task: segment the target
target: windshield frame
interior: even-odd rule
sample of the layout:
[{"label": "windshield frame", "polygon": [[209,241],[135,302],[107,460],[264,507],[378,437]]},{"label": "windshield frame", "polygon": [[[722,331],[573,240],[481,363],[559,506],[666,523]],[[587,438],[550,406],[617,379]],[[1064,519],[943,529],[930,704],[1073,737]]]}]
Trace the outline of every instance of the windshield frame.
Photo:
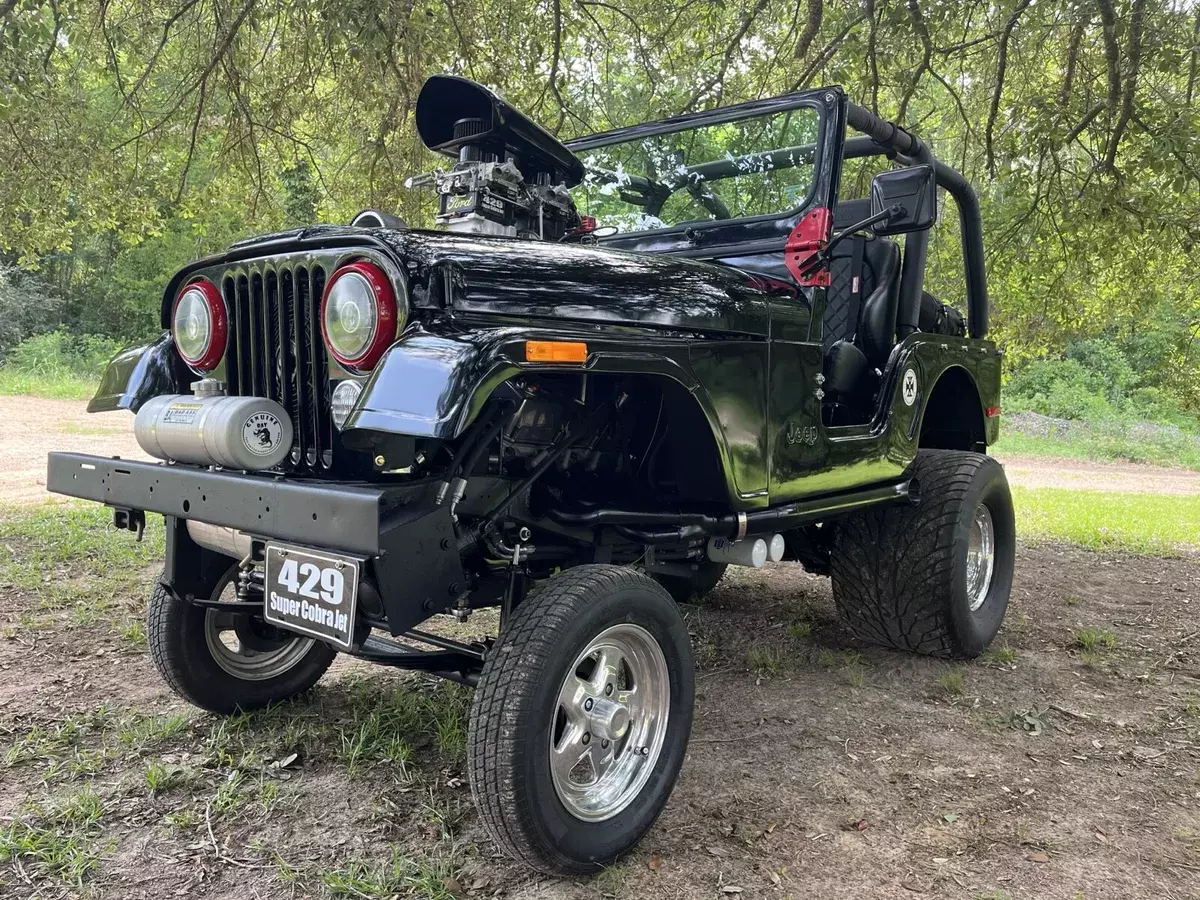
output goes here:
[{"label": "windshield frame", "polygon": [[[633,239],[639,236],[663,236],[682,233],[697,234],[710,229],[770,221],[787,221],[797,218],[812,206],[820,191],[827,152],[827,132],[836,100],[827,89],[804,91],[686,114],[603,132],[566,141],[567,148],[577,155],[593,150],[636,141],[641,139],[683,132],[707,126],[769,116],[797,109],[811,108],[817,115],[816,139],[813,144],[787,148],[770,148],[743,156],[759,156],[781,150],[812,151],[812,176],[803,199],[796,206],[775,212],[734,218],[693,221],[656,228],[617,233],[601,240]],[[694,164],[698,168],[726,162],[721,159]],[[716,184],[723,179],[712,179],[711,183]]]}]

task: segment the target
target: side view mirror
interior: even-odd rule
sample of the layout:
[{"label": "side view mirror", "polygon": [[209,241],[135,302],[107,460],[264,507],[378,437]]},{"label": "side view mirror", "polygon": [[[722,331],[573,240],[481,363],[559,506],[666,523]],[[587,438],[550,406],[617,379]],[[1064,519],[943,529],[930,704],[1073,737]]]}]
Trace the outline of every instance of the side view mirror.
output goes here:
[{"label": "side view mirror", "polygon": [[872,216],[879,215],[880,219],[872,224],[872,231],[878,236],[886,236],[924,230],[932,226],[936,218],[937,202],[937,188],[933,166],[921,165],[890,170],[876,175],[872,181],[870,195]]}]

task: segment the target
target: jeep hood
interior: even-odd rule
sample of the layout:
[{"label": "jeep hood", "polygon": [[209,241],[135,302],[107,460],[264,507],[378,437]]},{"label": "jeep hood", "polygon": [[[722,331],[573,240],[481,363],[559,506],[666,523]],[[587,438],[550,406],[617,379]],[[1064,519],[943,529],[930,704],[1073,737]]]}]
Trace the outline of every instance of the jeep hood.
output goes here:
[{"label": "jeep hood", "polygon": [[445,310],[456,317],[495,317],[504,324],[544,322],[579,326],[626,325],[689,332],[731,332],[762,337],[768,335],[770,280],[729,267],[712,263],[584,245],[542,242],[515,238],[477,237],[438,231],[370,229],[325,226],[274,234],[234,244],[226,255],[194,264],[193,269],[223,261],[246,261],[319,247],[359,245],[384,250],[405,269],[414,306]]}]

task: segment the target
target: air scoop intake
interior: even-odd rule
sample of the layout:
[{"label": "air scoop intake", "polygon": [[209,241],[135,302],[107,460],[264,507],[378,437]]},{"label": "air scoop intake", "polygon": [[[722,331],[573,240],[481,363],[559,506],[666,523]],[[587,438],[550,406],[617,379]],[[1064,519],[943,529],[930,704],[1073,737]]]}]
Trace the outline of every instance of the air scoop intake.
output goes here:
[{"label": "air scoop intake", "polygon": [[540,177],[552,184],[578,185],[584,177],[584,167],[571,151],[549,132],[528,118],[484,86],[465,78],[452,75],[436,75],[427,79],[418,96],[415,115],[418,133],[428,148],[463,161],[488,160],[502,161],[511,157],[527,182],[537,183]]}]

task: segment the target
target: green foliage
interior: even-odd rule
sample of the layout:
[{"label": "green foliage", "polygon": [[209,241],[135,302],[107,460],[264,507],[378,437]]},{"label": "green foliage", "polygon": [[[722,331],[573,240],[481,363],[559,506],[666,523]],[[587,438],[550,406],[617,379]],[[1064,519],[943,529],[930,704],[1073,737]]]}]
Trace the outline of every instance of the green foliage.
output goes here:
[{"label": "green foliage", "polygon": [[50,378],[57,376],[77,376],[98,378],[107,364],[122,347],[119,342],[105,336],[88,334],[74,335],[62,330],[56,330],[30,337],[13,348],[5,360],[5,366],[32,375]]},{"label": "green foliage", "polygon": [[50,292],[42,281],[31,274],[10,266],[0,265],[0,362],[4,359],[10,349],[32,335],[52,328],[59,323],[63,308],[62,300]]},{"label": "green foliage", "polygon": [[[1005,345],[1027,407],[1063,417],[1133,416],[1158,422],[1200,412],[1200,253],[1194,214],[1200,203],[1200,91],[1195,4],[1153,0],[1102,5],[1072,2],[962,4],[891,0],[863,4],[696,4],[686,0],[616,0],[612,3],[463,0],[441,4],[314,0],[269,4],[158,0],[0,2],[0,8],[0,249],[0,263],[23,265],[17,300],[0,286],[0,351],[48,327],[139,341],[159,327],[165,282],[185,261],[225,247],[236,236],[314,221],[342,222],[367,205],[394,210],[414,225],[431,222],[432,197],[404,187],[406,177],[442,164],[416,138],[412,112],[424,76],[447,70],[483,81],[556,133],[569,136],[824,84],[842,84],[852,100],[909,125],[973,181],[981,198],[987,242],[993,337]],[[963,280],[956,211],[948,204],[932,239],[927,287],[945,300],[961,301]],[[850,161],[842,178],[843,195],[864,196],[875,161]]]},{"label": "green foliage", "polygon": [[72,334],[60,329],[35,335],[12,347],[0,365],[0,394],[32,394],[61,399],[87,399],[93,395],[104,368],[120,348],[120,342],[102,335]]}]

